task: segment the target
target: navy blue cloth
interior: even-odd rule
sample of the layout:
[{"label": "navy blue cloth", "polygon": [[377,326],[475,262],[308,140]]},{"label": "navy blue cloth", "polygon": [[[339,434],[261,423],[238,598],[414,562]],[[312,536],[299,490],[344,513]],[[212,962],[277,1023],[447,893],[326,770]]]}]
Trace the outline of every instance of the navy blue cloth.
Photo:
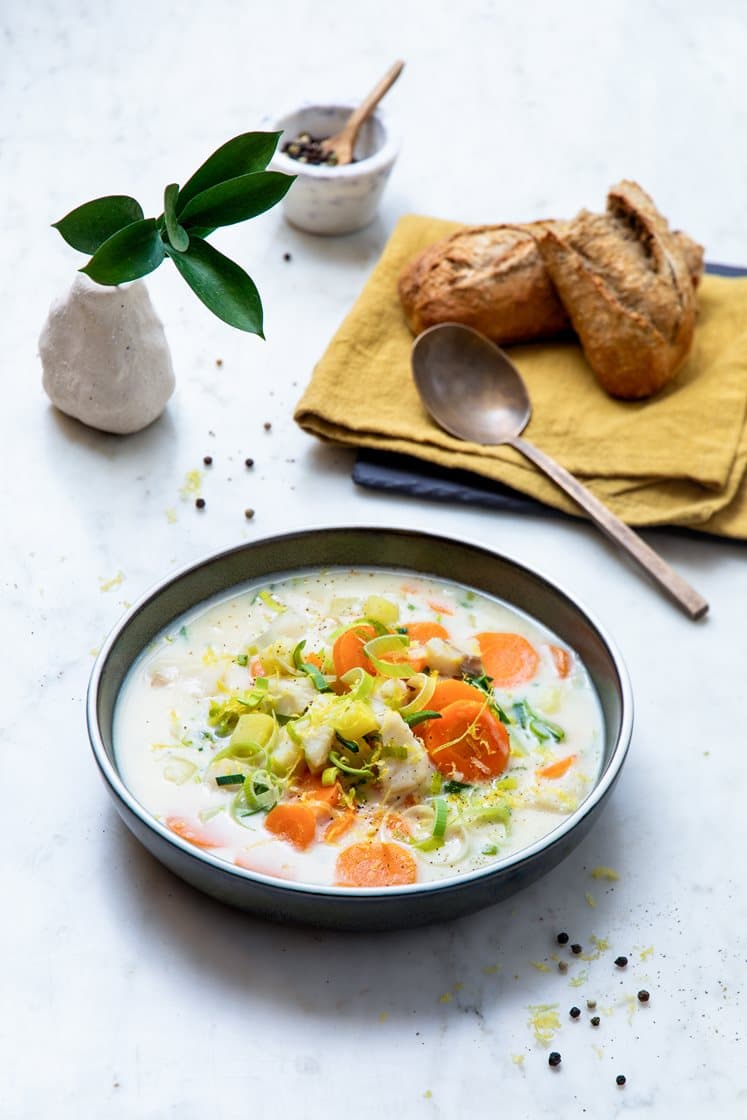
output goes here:
[{"label": "navy blue cloth", "polygon": [[[360,449],[352,473],[353,482],[361,486],[415,497],[473,505],[478,505],[509,512],[531,513],[542,512],[563,517],[570,516],[497,482],[471,472],[444,468],[413,457],[368,449]],[[711,263],[705,265],[706,273],[724,276],[747,276],[747,268]]]}]

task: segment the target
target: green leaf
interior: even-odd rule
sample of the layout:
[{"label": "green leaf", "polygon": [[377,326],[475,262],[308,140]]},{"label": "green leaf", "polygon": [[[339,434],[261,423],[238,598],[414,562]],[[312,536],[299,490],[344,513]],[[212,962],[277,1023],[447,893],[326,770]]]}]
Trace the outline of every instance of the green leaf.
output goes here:
[{"label": "green leaf", "polygon": [[264,337],[262,329],[262,307],[259,294],[253,281],[241,268],[200,238],[191,236],[188,250],[184,253],[176,253],[165,245],[166,251],[185,280],[202,302],[218,317],[232,326]]},{"label": "green leaf", "polygon": [[171,245],[177,252],[185,252],[189,245],[189,236],[186,231],[177,220],[175,209],[179,191],[179,184],[173,183],[166,187],[164,193],[164,220],[167,235]]},{"label": "green leaf", "polygon": [[143,210],[135,199],[128,196],[116,195],[100,198],[90,201],[74,209],[52,226],[58,230],[65,241],[74,248],[89,254],[95,253],[100,246],[114,234],[124,227],[144,219]]},{"label": "green leaf", "polygon": [[165,247],[159,233],[156,219],[151,218],[135,222],[116,232],[102,244],[85,267],[79,270],[101,285],[116,285],[139,278],[153,271],[164,259]]},{"label": "green leaf", "polygon": [[239,176],[209,188],[194,197],[185,207],[180,216],[180,221],[188,228],[193,225],[216,228],[233,224],[250,219],[268,210],[285,196],[295,177],[276,172],[260,171]]},{"label": "green leaf", "polygon": [[180,216],[187,203],[198,194],[217,184],[245,174],[264,170],[274,154],[281,132],[249,132],[235,137],[225,143],[208,158],[181,189],[177,204],[177,215]]}]

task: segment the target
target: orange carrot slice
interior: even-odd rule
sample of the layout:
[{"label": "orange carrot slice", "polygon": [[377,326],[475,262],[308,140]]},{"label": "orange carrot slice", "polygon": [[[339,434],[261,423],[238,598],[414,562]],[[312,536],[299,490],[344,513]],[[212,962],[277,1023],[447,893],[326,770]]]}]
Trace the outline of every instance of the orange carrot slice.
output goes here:
[{"label": "orange carrot slice", "polygon": [[169,817],[164,821],[169,829],[186,841],[196,846],[207,849],[221,847],[221,842],[199,826],[182,818],[176,817]]},{"label": "orange carrot slice", "polygon": [[383,823],[395,839],[408,840],[413,836],[411,830],[405,819],[400,814],[390,811],[385,814]]},{"label": "orange carrot slice", "polygon": [[523,636],[514,633],[494,632],[484,632],[476,635],[485,672],[492,678],[495,686],[506,688],[531,680],[536,673],[539,663],[539,656],[536,650]]},{"label": "orange carrot slice", "polygon": [[298,788],[302,800],[323,805],[329,808],[338,804],[341,798],[342,789],[339,783],[335,782],[328,786],[323,785],[319,778],[308,774],[302,780]]},{"label": "orange carrot slice", "polygon": [[317,815],[312,806],[299,802],[281,802],[271,809],[264,822],[267,829],[276,836],[287,841],[300,850],[306,849],[315,839]]},{"label": "orange carrot slice", "polygon": [[482,702],[462,699],[447,705],[442,709],[441,718],[424,722],[423,742],[433,764],[443,773],[451,777],[458,775],[469,781],[486,781],[503,772],[507,765],[510,749],[508,732],[504,726]]},{"label": "orange carrot slice", "polygon": [[573,764],[576,760],[577,755],[573,754],[564,757],[556,761],[538,769],[535,771],[537,778],[556,779],[562,777]]},{"label": "orange carrot slice", "polygon": [[328,843],[334,843],[348,831],[352,826],[356,818],[356,813],[352,810],[347,810],[331,821],[324,833],[324,840]]},{"label": "orange carrot slice", "polygon": [[336,883],[341,886],[360,887],[376,887],[414,883],[417,879],[417,866],[413,855],[398,844],[387,842],[361,842],[347,847],[339,855],[336,862]]},{"label": "orange carrot slice", "polygon": [[459,700],[485,703],[485,694],[464,680],[458,679],[445,678],[438,681],[427,706],[433,710],[440,711],[447,705]]},{"label": "orange carrot slice", "polygon": [[368,624],[361,624],[345,631],[334,642],[332,654],[336,676],[340,677],[352,669],[358,667],[373,675],[377,672],[363,650],[364,644],[376,636],[376,630]]},{"label": "orange carrot slice", "polygon": [[557,675],[561,678],[566,678],[570,672],[572,661],[569,653],[566,649],[553,645],[549,646],[550,651]]},{"label": "orange carrot slice", "polygon": [[427,621],[409,623],[405,628],[412,642],[422,644],[434,638],[449,639],[448,631],[439,623]]},{"label": "orange carrot slice", "polygon": [[[448,705],[458,700],[463,700],[484,705],[486,697],[484,693],[461,679],[446,678],[437,682],[433,693],[427,704],[429,710],[440,712]],[[423,721],[413,728],[414,733],[421,738],[424,737],[426,729],[429,725],[429,721]]]},{"label": "orange carrot slice", "polygon": [[437,613],[441,614],[452,615],[454,614],[454,609],[450,606],[439,601],[431,600],[428,602],[428,606]]}]

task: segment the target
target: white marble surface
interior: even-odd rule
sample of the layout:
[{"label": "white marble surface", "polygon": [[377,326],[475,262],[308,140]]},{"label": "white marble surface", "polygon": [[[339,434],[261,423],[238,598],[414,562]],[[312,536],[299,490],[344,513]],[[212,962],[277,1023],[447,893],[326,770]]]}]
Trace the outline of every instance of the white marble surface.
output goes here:
[{"label": "white marble surface", "polygon": [[[292,424],[291,410],[319,355],[377,258],[398,215],[411,210],[467,220],[526,219],[601,205],[607,186],[623,175],[640,179],[670,218],[705,243],[711,260],[747,262],[744,66],[747,30],[740,0],[691,3],[480,2],[403,4],[401,0],[198,4],[11,0],[0,11],[0,225],[2,229],[3,371],[1,520],[3,877],[0,1115],[6,1120],[46,1117],[329,1117],[741,1116],[747,1107],[744,1041],[747,906],[744,891],[746,557],[744,546],[659,532],[648,537],[712,602],[711,616],[698,626],[683,619],[590,528],[542,517],[503,516],[358,492],[350,480],[352,453],[319,446]],[[107,798],[87,745],[82,706],[94,651],[126,606],[166,572],[215,548],[318,522],[418,525],[483,541],[543,571],[581,598],[614,634],[629,665],[638,706],[629,763],[602,819],[573,856],[547,878],[505,904],[442,928],[364,937],[274,928],[205,899],[166,872],[131,839]],[[76,203],[103,193],[132,192],[156,211],[164,183],[187,175],[216,144],[297,100],[362,94],[397,56],[408,66],[386,105],[406,139],[377,223],[358,235],[328,241],[292,231],[275,212],[215,239],[253,272],[265,299],[267,343],[231,330],[206,313],[166,265],[148,283],[172,345],[178,388],[165,416],[152,429],[125,439],[98,435],[55,413],[41,391],[37,338],[49,304],[70,283],[79,259],[48,226]],[[588,947],[592,933],[610,942],[577,989],[550,958],[560,928]],[[528,1025],[530,1004],[558,1003],[562,1067],[554,1073]],[[205,453],[213,454],[202,516],[178,492]],[[618,869],[616,884],[589,878],[597,864]],[[597,998],[602,1025],[590,1028],[585,999]],[[652,992],[647,1009],[629,1001],[641,986]],[[631,958],[625,973],[611,964],[618,952]],[[574,1001],[585,1009],[579,1023],[566,1015]]]}]

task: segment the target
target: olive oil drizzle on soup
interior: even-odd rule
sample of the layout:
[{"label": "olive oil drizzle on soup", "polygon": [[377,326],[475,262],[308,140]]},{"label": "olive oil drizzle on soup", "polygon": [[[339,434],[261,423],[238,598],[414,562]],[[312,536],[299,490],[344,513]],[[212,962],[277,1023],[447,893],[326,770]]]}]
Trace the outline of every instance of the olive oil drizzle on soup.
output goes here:
[{"label": "olive oil drizzle on soup", "polygon": [[179,620],[141,655],[124,683],[115,712],[115,755],[122,778],[140,803],[180,838],[240,867],[287,880],[347,887],[382,887],[447,878],[489,865],[544,836],[575,810],[593,787],[601,762],[603,727],[599,700],[577,655],[537,622],[500,601],[453,583],[396,571],[332,569],[302,573],[209,602]]}]

